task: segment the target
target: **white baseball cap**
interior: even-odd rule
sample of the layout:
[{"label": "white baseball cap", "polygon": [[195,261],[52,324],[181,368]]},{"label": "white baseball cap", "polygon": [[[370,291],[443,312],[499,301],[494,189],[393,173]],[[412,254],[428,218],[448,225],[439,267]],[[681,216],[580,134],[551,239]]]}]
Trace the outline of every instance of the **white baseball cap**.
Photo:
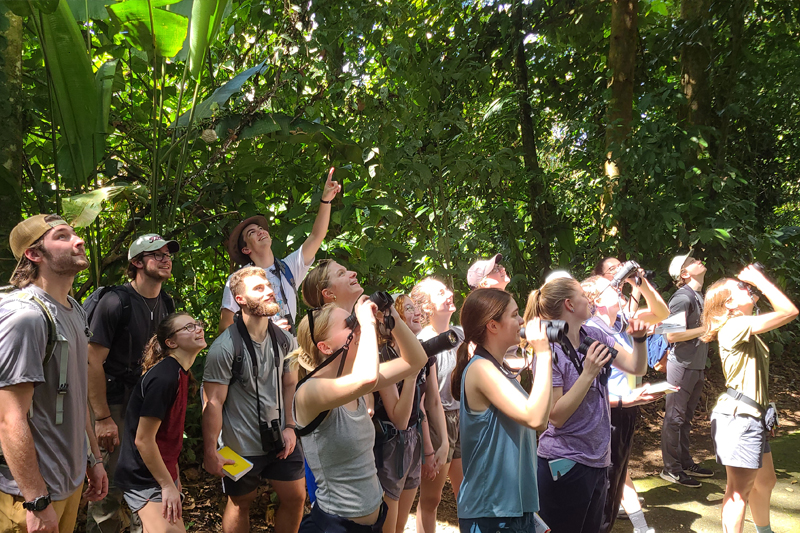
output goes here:
[{"label": "white baseball cap", "polygon": [[672,279],[676,281],[680,279],[680,276],[682,271],[693,254],[693,250],[691,248],[689,253],[685,255],[679,255],[673,258],[671,262],[669,267],[668,272]]},{"label": "white baseball cap", "polygon": [[172,240],[167,241],[157,234],[146,234],[139,237],[134,241],[129,249],[128,256],[128,260],[130,261],[138,255],[144,252],[149,252],[156,251],[166,245],[171,254],[177,253],[180,249],[180,245],[176,241]]}]

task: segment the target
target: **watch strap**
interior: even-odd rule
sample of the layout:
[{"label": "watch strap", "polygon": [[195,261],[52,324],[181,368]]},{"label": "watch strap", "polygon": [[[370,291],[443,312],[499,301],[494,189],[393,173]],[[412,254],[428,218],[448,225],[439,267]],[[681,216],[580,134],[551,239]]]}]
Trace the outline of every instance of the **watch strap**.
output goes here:
[{"label": "watch strap", "polygon": [[23,508],[28,511],[37,512],[45,510],[51,503],[51,497],[49,493],[39,497],[31,501],[27,501],[22,504]]}]

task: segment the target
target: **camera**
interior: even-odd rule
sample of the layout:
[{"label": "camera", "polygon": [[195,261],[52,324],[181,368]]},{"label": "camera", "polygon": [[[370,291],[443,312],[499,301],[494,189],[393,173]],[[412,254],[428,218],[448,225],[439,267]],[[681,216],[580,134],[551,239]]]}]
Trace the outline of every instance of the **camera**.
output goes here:
[{"label": "camera", "polygon": [[391,332],[395,326],[395,320],[393,316],[391,316],[391,309],[394,303],[394,300],[390,294],[384,291],[377,291],[370,296],[369,300],[376,304],[378,311],[384,314],[383,322],[378,323],[378,333],[387,339],[391,336]]},{"label": "camera", "polygon": [[448,330],[421,343],[422,347],[428,357],[433,356],[447,350],[455,347],[458,343],[459,339],[455,332],[451,330]]},{"label": "camera", "polygon": [[638,273],[640,266],[637,262],[631,260],[624,263],[619,266],[611,282],[612,287],[616,288],[620,287],[625,280],[632,278],[635,280],[637,286],[641,284],[641,279]]},{"label": "camera", "polygon": [[562,344],[566,336],[569,331],[569,327],[565,320],[541,320],[541,322],[546,328],[546,335],[549,343],[554,344],[552,343]]},{"label": "camera", "polygon": [[259,428],[262,446],[262,449],[266,452],[279,452],[285,448],[285,444],[280,425],[280,421],[278,419],[274,419],[270,422],[259,422]]},{"label": "camera", "polygon": [[610,370],[612,363],[615,359],[618,354],[618,352],[614,347],[608,346],[604,343],[586,335],[577,350],[585,356],[593,343],[598,342],[602,345],[607,347],[609,352],[611,355],[611,359],[606,363],[605,368]]},{"label": "camera", "polygon": [[653,288],[657,290],[659,287],[655,280],[655,272],[652,270],[644,270],[644,277],[650,284]]}]

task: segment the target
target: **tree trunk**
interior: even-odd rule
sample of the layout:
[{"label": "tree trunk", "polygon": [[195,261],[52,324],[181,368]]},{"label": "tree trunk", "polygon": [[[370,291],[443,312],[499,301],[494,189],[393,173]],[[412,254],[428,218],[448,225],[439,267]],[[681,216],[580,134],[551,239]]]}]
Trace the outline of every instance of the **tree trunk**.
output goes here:
[{"label": "tree trunk", "polygon": [[[608,120],[605,143],[607,151],[605,165],[606,183],[605,192],[601,205],[601,212],[607,212],[613,204],[613,196],[618,193],[625,197],[625,190],[616,191],[619,183],[620,169],[619,157],[630,132],[632,118],[634,73],[637,45],[638,11],[638,0],[612,0],[611,26],[608,67],[611,72],[611,80],[609,84],[611,91],[611,98],[608,109]],[[616,234],[616,223],[610,228],[610,234]],[[602,233],[605,224],[600,226]]]},{"label": "tree trunk", "polygon": [[522,5],[518,4],[514,13],[515,41],[514,45],[515,63],[515,89],[518,97],[519,119],[523,152],[523,161],[528,178],[529,206],[534,228],[541,236],[533,241],[535,263],[534,278],[541,278],[551,267],[550,239],[549,230],[550,221],[549,212],[556,212],[551,207],[551,201],[547,191],[544,175],[538,161],[535,133],[530,102],[530,93],[528,83],[528,72],[524,41]]},{"label": "tree trunk", "polygon": [[0,121],[3,125],[0,129],[0,181],[6,192],[0,195],[0,211],[3,215],[0,219],[0,273],[3,285],[10,276],[16,264],[8,243],[8,236],[11,230],[21,219],[22,147],[22,107],[21,96],[22,44],[23,40],[22,19],[0,3]]},{"label": "tree trunk", "polygon": [[684,24],[683,41],[681,52],[682,69],[681,76],[681,84],[688,103],[682,113],[684,119],[689,125],[704,126],[709,126],[711,114],[711,99],[708,84],[708,74],[711,58],[711,40],[708,26],[709,10],[709,0],[682,0],[681,7],[681,18]]}]

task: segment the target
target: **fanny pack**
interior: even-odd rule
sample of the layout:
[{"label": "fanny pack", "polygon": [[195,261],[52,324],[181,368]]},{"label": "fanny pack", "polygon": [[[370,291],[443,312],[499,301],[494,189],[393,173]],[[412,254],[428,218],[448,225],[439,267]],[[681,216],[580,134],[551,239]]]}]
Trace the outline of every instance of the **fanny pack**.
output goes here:
[{"label": "fanny pack", "polygon": [[727,388],[726,394],[741,402],[753,408],[758,410],[761,415],[761,419],[762,423],[769,432],[779,425],[778,420],[777,410],[774,403],[770,403],[766,410],[757,402],[744,394],[731,388]]}]

